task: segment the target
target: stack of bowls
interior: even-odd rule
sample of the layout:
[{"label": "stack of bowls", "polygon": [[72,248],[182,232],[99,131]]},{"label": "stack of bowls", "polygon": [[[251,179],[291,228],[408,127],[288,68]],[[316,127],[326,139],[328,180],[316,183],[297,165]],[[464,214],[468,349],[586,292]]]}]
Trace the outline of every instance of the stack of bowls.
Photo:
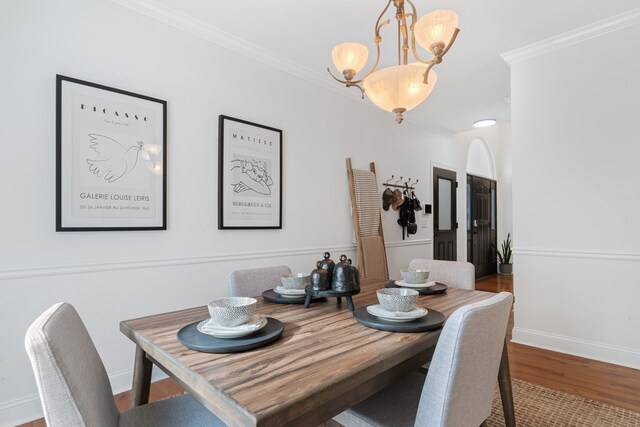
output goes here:
[{"label": "stack of bowls", "polygon": [[426,283],[429,276],[430,270],[420,269],[402,269],[401,272],[404,281],[409,284],[422,284]]},{"label": "stack of bowls", "polygon": [[377,296],[381,306],[384,309],[391,312],[407,312],[415,309],[419,293],[415,290],[403,288],[385,288],[377,291]]},{"label": "stack of bowls", "polygon": [[227,297],[214,300],[208,303],[208,308],[212,322],[220,326],[227,327],[233,327],[243,325],[254,315],[257,303],[257,299],[246,297]]},{"label": "stack of bowls", "polygon": [[305,287],[310,285],[310,275],[303,273],[294,274],[286,275],[281,276],[281,282],[283,287],[287,289],[304,289]]}]

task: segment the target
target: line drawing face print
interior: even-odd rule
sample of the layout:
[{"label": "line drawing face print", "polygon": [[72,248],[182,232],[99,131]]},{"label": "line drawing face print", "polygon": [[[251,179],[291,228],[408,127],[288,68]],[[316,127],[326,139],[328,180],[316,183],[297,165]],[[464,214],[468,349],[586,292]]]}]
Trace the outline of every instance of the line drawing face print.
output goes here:
[{"label": "line drawing face print", "polygon": [[268,174],[266,164],[267,163],[253,159],[247,160],[236,159],[231,161],[232,166],[231,171],[236,171],[232,174],[234,182],[231,183],[234,193],[241,193],[247,191],[252,191],[259,194],[266,195],[270,195],[273,182],[272,178]]},{"label": "line drawing face print", "polygon": [[117,141],[104,135],[88,133],[90,148],[97,154],[96,158],[87,158],[86,161],[89,166],[89,171],[97,177],[102,178],[109,183],[113,183],[132,170],[136,167],[140,151],[143,145],[143,141],[138,141],[136,145],[125,147]]}]

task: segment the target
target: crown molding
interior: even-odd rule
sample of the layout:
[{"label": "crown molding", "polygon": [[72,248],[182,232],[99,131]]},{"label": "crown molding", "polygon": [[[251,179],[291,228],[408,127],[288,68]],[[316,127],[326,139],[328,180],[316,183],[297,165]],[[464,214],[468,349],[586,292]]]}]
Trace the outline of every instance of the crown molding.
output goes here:
[{"label": "crown molding", "polygon": [[510,65],[523,61],[578,43],[632,26],[640,24],[640,8],[636,8],[626,12],[586,25],[564,33],[502,54],[501,58]]},{"label": "crown molding", "polygon": [[[159,3],[153,0],[109,0],[113,3],[208,41],[229,50],[294,76],[362,104],[377,111],[381,111],[370,102],[362,100],[360,92],[355,90],[348,90],[343,86],[337,85],[333,79],[329,78],[326,74],[313,70],[222,30],[184,13]],[[452,136],[456,132],[439,124],[424,119],[405,117],[405,121],[423,129],[445,136]]]}]

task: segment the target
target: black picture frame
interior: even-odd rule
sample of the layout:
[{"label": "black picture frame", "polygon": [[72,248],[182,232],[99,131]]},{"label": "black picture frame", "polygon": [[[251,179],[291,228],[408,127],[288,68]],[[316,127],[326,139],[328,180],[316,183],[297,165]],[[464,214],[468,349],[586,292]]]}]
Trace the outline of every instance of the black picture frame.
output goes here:
[{"label": "black picture frame", "polygon": [[220,114],[218,122],[219,127],[218,178],[218,229],[282,229],[282,158],[283,130]]},{"label": "black picture frame", "polygon": [[167,230],[167,101],[62,75],[56,75],[56,232],[77,231]]}]

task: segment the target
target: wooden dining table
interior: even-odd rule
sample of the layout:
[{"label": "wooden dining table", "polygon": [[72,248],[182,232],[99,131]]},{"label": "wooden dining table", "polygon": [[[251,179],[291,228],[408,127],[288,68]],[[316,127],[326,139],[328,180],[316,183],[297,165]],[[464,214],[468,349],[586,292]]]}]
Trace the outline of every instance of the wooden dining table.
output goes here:
[{"label": "wooden dining table", "polygon": [[[148,403],[152,365],[156,365],[179,383],[199,401],[229,426],[253,426],[318,425],[382,389],[430,360],[442,329],[417,333],[388,332],[370,328],[358,323],[344,302],[339,305],[334,297],[324,302],[315,302],[305,309],[303,305],[271,303],[258,296],[257,312],[277,319],[284,324],[284,331],[279,339],[263,347],[239,353],[217,354],[190,350],[177,341],[177,332],[186,325],[209,317],[207,307],[203,306],[129,320],[120,322],[120,330],[136,344],[132,398],[132,407]],[[449,287],[446,293],[440,295],[420,296],[419,305],[443,313],[447,318],[459,307],[492,297],[491,293]],[[508,360],[505,345],[498,379],[508,426],[515,426]],[[353,297],[356,308],[377,303],[376,290],[384,287],[385,281],[363,282],[361,292]]]}]

